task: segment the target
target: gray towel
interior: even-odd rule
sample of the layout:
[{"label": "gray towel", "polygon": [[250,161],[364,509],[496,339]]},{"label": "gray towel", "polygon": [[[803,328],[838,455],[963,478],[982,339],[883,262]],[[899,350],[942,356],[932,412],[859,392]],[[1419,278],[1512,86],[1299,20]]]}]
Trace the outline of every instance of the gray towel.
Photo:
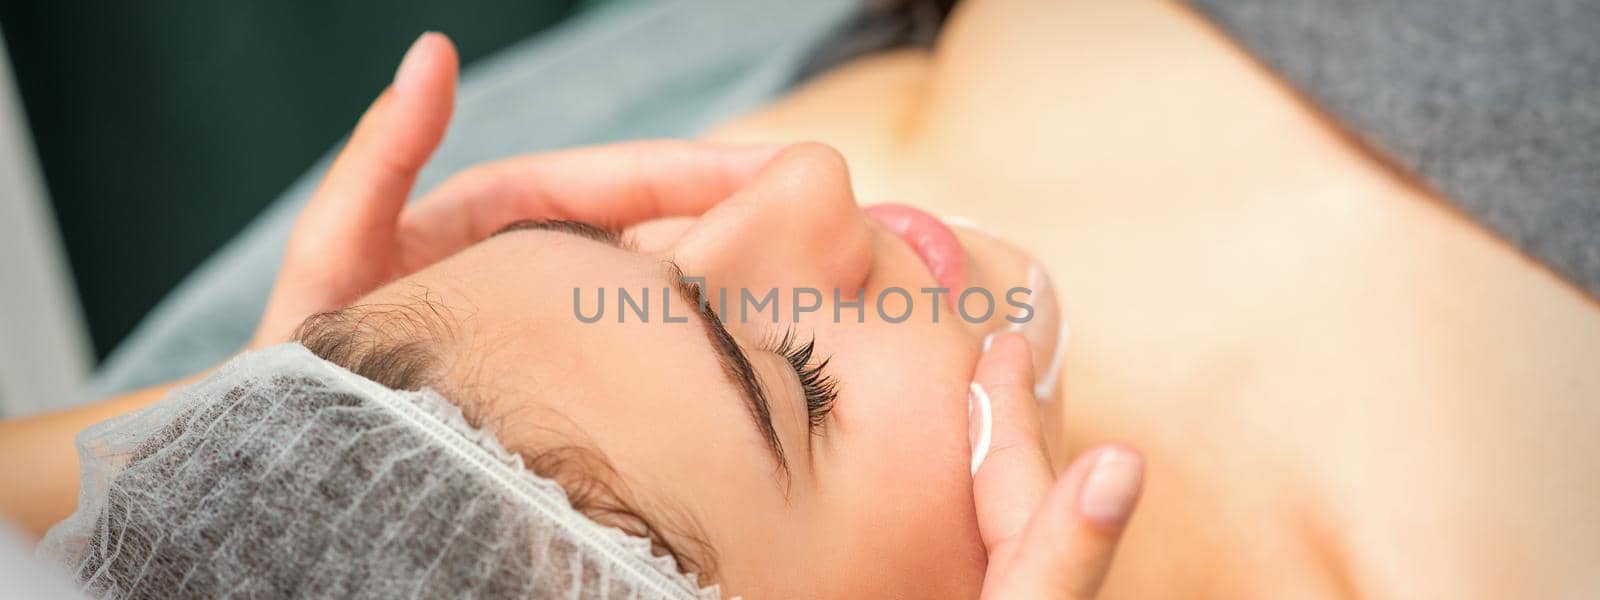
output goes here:
[{"label": "gray towel", "polygon": [[1593,294],[1600,294],[1600,0],[1194,0],[1201,11],[1366,142],[1421,179],[1493,231]]}]

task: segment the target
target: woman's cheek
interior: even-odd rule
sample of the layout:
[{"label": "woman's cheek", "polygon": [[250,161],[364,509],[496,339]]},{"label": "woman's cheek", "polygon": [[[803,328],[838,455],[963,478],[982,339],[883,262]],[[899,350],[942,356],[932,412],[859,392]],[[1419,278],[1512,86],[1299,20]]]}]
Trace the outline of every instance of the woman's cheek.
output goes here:
[{"label": "woman's cheek", "polygon": [[957,401],[932,392],[908,390],[898,401],[867,409],[873,413],[856,417],[872,420],[871,430],[858,432],[859,446],[848,450],[847,463],[853,464],[868,485],[875,482],[882,487],[887,498],[895,501],[886,510],[912,510],[945,521],[971,509],[971,452],[967,438],[965,399],[959,399],[961,411],[950,410]]},{"label": "woman's cheek", "polygon": [[985,554],[977,528],[970,487],[970,477],[962,464],[956,469],[928,468],[935,461],[901,459],[901,464],[863,464],[835,489],[841,507],[829,524],[837,544],[827,559],[834,573],[847,573],[845,585],[835,596],[846,597],[890,597],[893,590],[915,589],[925,598],[976,598],[985,564]]}]

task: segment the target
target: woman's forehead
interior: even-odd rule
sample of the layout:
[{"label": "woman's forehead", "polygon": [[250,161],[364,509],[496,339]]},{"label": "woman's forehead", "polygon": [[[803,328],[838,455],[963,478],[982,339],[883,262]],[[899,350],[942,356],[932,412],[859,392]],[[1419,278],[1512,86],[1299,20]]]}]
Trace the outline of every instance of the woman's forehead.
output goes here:
[{"label": "woman's forehead", "polygon": [[[596,240],[550,231],[529,231],[497,236],[407,278],[413,286],[426,288],[459,322],[460,357],[471,366],[471,386],[492,388],[491,393],[538,397],[540,402],[579,422],[623,411],[643,416],[684,408],[673,405],[712,393],[734,393],[726,382],[694,309],[678,292],[669,268],[659,259],[630,252]],[[646,398],[653,399],[652,407],[634,406]],[[725,404],[737,408],[736,399]]]},{"label": "woman's forehead", "polygon": [[[507,446],[581,442],[600,450],[623,476],[667,495],[687,494],[692,481],[714,490],[712,479],[750,480],[770,489],[771,466],[738,391],[727,379],[693,306],[684,302],[662,261],[587,239],[548,231],[498,236],[416,275],[418,284],[437,287],[442,300],[464,316],[461,359],[471,367],[459,370],[459,385],[468,385],[493,402],[488,415],[501,425]],[[690,472],[685,466],[699,464],[693,457],[710,446],[725,450],[717,469]],[[639,305],[648,316],[642,319],[632,306]],[[579,437],[551,439],[550,434]]]}]

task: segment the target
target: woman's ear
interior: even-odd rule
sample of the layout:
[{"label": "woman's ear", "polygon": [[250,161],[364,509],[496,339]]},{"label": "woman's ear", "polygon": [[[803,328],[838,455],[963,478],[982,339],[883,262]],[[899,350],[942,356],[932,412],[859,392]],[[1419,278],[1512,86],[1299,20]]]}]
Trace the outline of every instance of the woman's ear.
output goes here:
[{"label": "woman's ear", "polygon": [[417,175],[444,136],[453,109],[458,63],[455,47],[445,35],[429,31],[416,40],[405,55],[391,85],[369,107],[293,228],[281,270],[252,347],[286,341],[300,321],[309,315],[342,306],[396,276],[396,226]]}]

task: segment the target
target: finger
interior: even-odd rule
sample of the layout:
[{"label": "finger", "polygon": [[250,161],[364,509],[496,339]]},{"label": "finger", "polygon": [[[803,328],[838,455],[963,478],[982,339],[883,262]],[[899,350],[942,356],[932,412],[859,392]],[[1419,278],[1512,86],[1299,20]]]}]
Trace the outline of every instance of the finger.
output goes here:
[{"label": "finger", "polygon": [[417,38],[404,57],[391,86],[380,95],[358,124],[297,223],[295,235],[302,245],[315,247],[318,260],[312,262],[327,271],[339,274],[370,262],[393,244],[397,218],[409,195],[416,176],[443,138],[453,107],[457,65],[456,51],[447,36],[431,31]]},{"label": "finger", "polygon": [[1032,393],[1033,381],[1030,350],[1024,338],[1018,334],[1007,333],[991,336],[974,375],[974,382],[989,399],[992,426],[988,451],[974,473],[974,494],[980,533],[993,563],[1019,542],[1029,519],[1045,497],[1054,478],[1041,433],[1037,405]]},{"label": "finger", "polygon": [[782,148],[775,146],[728,146],[673,140],[650,140],[584,148],[518,157],[478,166],[457,175],[405,210],[400,227],[410,268],[425,265],[481,240],[508,223],[529,218],[569,219],[620,228],[653,218],[698,215],[743,186]]},{"label": "finger", "polygon": [[1122,445],[1113,444],[1096,448],[1082,455],[1053,486],[1043,502],[1033,514],[1009,558],[992,578],[986,578],[985,596],[997,598],[1047,597],[1054,598],[1087,599],[1095,597],[1110,567],[1115,550],[1139,496],[1143,477],[1143,460],[1137,451]]},{"label": "finger", "polygon": [[426,33],[413,43],[397,71],[394,83],[381,94],[360,121],[292,230],[283,265],[252,347],[283,341],[303,317],[339,306],[391,277],[395,221],[418,171],[441,140],[453,107],[457,57],[452,43],[440,33]]}]

